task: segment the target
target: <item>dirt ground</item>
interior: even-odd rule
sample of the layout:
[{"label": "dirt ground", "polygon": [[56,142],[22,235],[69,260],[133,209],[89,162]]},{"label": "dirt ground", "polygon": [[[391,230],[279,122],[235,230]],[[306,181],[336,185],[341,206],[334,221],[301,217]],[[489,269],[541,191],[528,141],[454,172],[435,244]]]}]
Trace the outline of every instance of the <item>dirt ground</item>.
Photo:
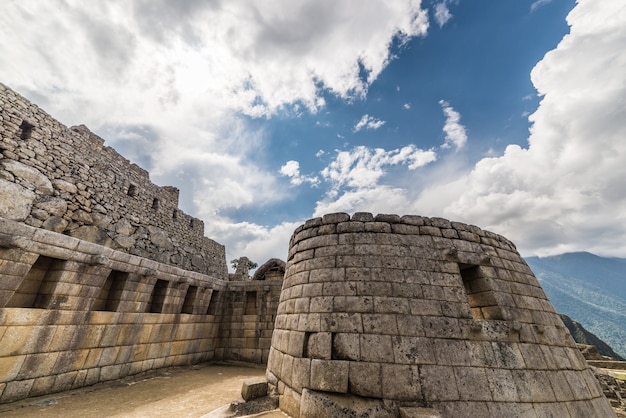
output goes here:
[{"label": "dirt ground", "polygon": [[244,379],[265,376],[265,368],[253,368],[244,366],[214,365],[208,363],[193,366],[169,368],[88,387],[0,405],[0,417],[41,418],[64,417],[98,418],[105,417],[185,417],[198,418],[233,401],[241,399],[241,387]]}]

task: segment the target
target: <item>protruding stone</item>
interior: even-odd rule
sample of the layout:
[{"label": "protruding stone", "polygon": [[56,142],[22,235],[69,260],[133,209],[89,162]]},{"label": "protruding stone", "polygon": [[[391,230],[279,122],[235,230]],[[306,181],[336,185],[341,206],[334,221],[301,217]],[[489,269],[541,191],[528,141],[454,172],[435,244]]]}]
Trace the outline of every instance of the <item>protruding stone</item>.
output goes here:
[{"label": "protruding stone", "polygon": [[268,392],[268,381],[264,378],[256,378],[254,379],[250,379],[244,380],[242,385],[241,394],[242,398],[246,401],[250,401],[256,399],[267,396]]}]

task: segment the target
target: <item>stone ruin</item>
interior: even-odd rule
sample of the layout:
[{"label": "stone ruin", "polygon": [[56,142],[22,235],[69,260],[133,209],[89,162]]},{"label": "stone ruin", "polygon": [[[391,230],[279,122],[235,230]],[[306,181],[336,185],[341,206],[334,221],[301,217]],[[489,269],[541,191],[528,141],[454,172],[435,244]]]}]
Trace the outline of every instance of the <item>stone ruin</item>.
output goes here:
[{"label": "stone ruin", "polygon": [[123,158],[84,126],[67,128],[9,88],[0,83],[0,403],[71,389],[164,367],[219,360],[266,364],[270,394],[279,398],[280,409],[295,417],[360,416],[444,417],[606,417],[614,415],[596,379],[532,273],[509,240],[480,228],[437,218],[367,214],[331,214],[305,222],[292,236],[287,264],[275,258],[260,266],[252,277],[244,270],[228,275],[224,246],[203,236],[203,223],[178,209],[178,189],[153,185],[147,172]]},{"label": "stone ruin", "polygon": [[292,237],[267,370],[268,381],[279,398],[281,409],[293,417],[355,416],[387,417],[610,417],[614,414],[591,370],[530,269],[509,240],[478,227],[436,218],[358,213],[352,215],[339,213],[309,220],[296,230]]},{"label": "stone ruin", "polygon": [[204,223],[178,209],[178,188],[153,185],[147,172],[104,145],[104,141],[83,126],[68,128],[4,85],[0,84],[0,403],[86,386],[164,367],[191,364],[205,361],[232,360],[263,364],[267,362],[282,279],[274,262],[263,266],[266,274],[231,279],[227,271],[224,246],[203,236]]}]

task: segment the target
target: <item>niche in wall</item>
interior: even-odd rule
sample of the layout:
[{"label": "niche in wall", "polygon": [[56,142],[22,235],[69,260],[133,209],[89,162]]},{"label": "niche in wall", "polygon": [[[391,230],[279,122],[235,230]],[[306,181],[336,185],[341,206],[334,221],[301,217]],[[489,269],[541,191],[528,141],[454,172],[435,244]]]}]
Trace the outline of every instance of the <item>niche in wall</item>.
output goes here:
[{"label": "niche in wall", "polygon": [[32,266],[28,273],[24,278],[20,285],[5,307],[40,308],[46,308],[49,300],[54,292],[55,285],[59,281],[59,277],[63,270],[65,260],[58,259],[41,255]]}]

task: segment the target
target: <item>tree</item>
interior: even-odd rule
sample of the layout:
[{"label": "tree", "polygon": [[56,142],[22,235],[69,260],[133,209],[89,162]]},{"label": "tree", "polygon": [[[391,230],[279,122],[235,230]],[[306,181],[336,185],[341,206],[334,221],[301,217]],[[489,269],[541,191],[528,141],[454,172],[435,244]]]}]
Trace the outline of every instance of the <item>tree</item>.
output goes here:
[{"label": "tree", "polygon": [[234,259],[230,261],[231,265],[236,271],[240,262],[244,259],[247,264],[248,270],[257,268],[258,264],[257,263],[250,260],[246,257],[241,257],[238,259]]}]

